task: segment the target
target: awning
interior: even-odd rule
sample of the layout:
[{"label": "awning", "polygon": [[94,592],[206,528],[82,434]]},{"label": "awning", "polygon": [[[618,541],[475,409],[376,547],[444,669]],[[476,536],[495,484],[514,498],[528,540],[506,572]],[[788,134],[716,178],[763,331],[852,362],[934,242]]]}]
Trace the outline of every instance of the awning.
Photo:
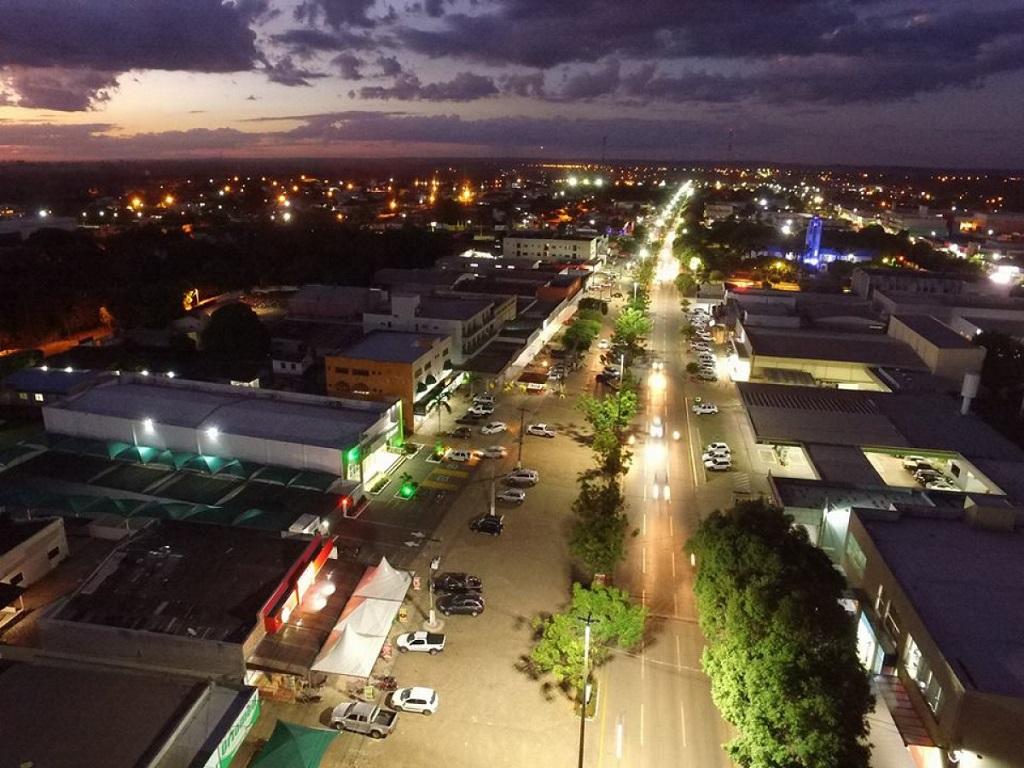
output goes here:
[{"label": "awning", "polygon": [[340,619],[330,634],[312,667],[313,671],[364,678],[369,676],[384,644],[411,583],[411,573],[394,569],[383,556],[377,567],[367,569],[342,612]]},{"label": "awning", "polygon": [[317,728],[311,728],[293,723],[279,720],[276,725],[271,737],[266,743],[254,761],[250,763],[251,768],[318,768],[326,751],[339,733],[335,731]]}]

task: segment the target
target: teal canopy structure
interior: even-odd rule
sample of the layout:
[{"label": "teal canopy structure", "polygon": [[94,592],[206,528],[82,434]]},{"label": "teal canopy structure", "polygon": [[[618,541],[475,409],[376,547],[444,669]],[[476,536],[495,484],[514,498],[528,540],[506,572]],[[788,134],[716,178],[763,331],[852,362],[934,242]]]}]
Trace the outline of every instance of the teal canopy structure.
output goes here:
[{"label": "teal canopy structure", "polygon": [[279,720],[270,738],[254,761],[250,763],[250,768],[319,768],[324,754],[332,742],[338,736],[337,732],[325,729],[313,728]]}]

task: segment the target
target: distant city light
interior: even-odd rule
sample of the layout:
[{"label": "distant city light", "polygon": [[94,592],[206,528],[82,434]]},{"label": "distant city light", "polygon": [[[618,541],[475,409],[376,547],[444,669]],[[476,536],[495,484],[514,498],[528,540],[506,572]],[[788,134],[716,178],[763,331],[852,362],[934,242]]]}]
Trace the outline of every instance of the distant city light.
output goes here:
[{"label": "distant city light", "polygon": [[292,217],[292,216],[291,212],[287,211],[285,211],[282,215],[282,220],[287,223],[291,221]]},{"label": "distant city light", "polygon": [[73,373],[74,371],[73,367],[72,366],[68,366],[63,370],[67,373]]},{"label": "distant city light", "polygon": [[154,421],[150,418],[144,418],[142,424],[143,422],[143,427],[146,433],[151,434],[154,432]]},{"label": "distant city light", "polygon": [[48,210],[43,209],[39,210],[38,215],[41,218],[46,218],[49,214]]},{"label": "distant city light", "polygon": [[568,176],[567,182],[570,187],[576,187],[578,183],[577,177],[573,176]]},{"label": "distant city light", "polygon": [[205,431],[206,435],[211,439],[217,439],[219,435],[219,429],[215,426],[210,426]]},{"label": "distant city light", "polygon": [[142,376],[148,376],[149,374],[149,370],[147,369],[142,369],[140,372]]}]

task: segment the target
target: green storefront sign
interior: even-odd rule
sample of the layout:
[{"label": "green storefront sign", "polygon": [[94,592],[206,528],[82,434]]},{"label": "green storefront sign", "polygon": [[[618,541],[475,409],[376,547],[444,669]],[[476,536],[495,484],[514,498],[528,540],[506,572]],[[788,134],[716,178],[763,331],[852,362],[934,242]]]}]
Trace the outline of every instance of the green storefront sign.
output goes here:
[{"label": "green storefront sign", "polygon": [[251,697],[223,739],[208,759],[203,768],[227,768],[248,734],[259,718],[260,710],[260,703],[258,691],[254,689]]}]

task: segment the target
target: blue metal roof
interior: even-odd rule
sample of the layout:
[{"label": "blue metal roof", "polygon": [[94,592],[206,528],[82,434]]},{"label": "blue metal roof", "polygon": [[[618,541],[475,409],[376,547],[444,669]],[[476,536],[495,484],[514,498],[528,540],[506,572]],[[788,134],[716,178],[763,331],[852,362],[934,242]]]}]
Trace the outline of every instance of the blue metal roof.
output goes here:
[{"label": "blue metal roof", "polygon": [[71,393],[79,386],[101,375],[102,371],[80,370],[68,371],[64,369],[25,368],[6,377],[3,381],[4,388],[19,391],[56,395],[62,395]]}]

